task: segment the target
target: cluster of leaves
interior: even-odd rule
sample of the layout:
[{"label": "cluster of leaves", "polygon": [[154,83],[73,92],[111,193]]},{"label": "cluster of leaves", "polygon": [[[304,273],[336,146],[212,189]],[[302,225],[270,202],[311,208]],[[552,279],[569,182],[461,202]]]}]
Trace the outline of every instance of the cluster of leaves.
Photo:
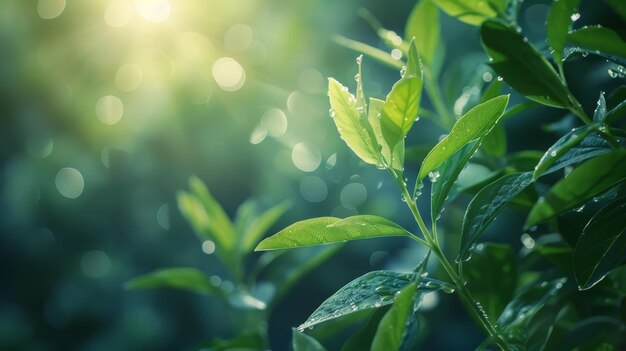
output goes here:
[{"label": "cluster of leaves", "polygon": [[208,253],[215,253],[226,269],[228,276],[208,275],[199,269],[191,267],[174,267],[161,269],[138,277],[125,284],[128,289],[174,288],[218,298],[236,310],[248,313],[246,318],[251,319],[249,330],[240,325],[241,334],[233,339],[217,339],[198,345],[198,349],[210,351],[237,349],[265,350],[268,343],[265,327],[270,314],[277,301],[289,291],[290,287],[312,269],[323,262],[340,248],[341,244],[294,251],[277,251],[265,253],[257,258],[254,262],[250,262],[254,248],[265,234],[283,215],[292,205],[287,201],[260,212],[260,205],[252,199],[240,204],[233,222],[228,216],[203,183],[194,176],[190,180],[190,192],[181,191],[177,197],[179,209],[190,224]]},{"label": "cluster of leaves", "polygon": [[[396,60],[385,51],[338,36],[336,42],[399,70],[401,75],[384,100],[365,98],[362,81],[362,56],[357,57],[356,93],[330,77],[329,82],[330,112],[341,138],[362,161],[388,171],[396,182],[422,233],[412,233],[386,219],[369,214],[345,218],[323,217],[298,222],[262,241],[256,250],[269,250],[328,244],[373,237],[406,236],[428,247],[430,252],[412,273],[375,271],[353,280],[326,300],[294,333],[294,350],[322,350],[330,329],[336,331],[349,320],[368,320],[363,329],[345,341],[341,350],[410,350],[416,338],[421,297],[433,290],[456,293],[488,337],[479,349],[495,346],[503,350],[614,350],[624,346],[626,283],[626,132],[619,128],[626,113],[626,85],[606,94],[598,91],[599,99],[591,119],[567,85],[563,62],[582,60],[592,54],[608,61],[611,77],[625,78],[626,42],[614,30],[596,25],[574,29],[579,0],[556,0],[550,7],[547,24],[548,56],[526,39],[517,23],[520,0],[420,0],[409,17],[404,38],[382,27],[368,12],[363,14],[387,45],[402,52],[407,62]],[[477,87],[446,104],[441,88],[444,49],[440,36],[439,11],[479,28],[485,54],[479,60],[486,64],[482,75],[498,79],[469,79],[461,83]],[[541,105],[568,111],[567,120],[581,125],[566,133],[544,152],[527,150],[508,155],[503,121],[521,112]],[[445,130],[446,136],[427,152],[420,166],[412,195],[404,178],[405,138],[420,115]],[[473,196],[466,209],[460,235],[459,250],[452,254],[457,264],[454,268],[438,241],[437,226],[445,204],[464,192]],[[527,213],[525,227],[510,230],[521,235],[525,247],[517,254],[509,245],[478,242],[498,214],[510,203]],[[451,281],[430,280],[423,272],[432,251]],[[430,178],[430,228],[425,224],[417,205],[426,178]],[[469,163],[489,166],[489,174],[468,184],[458,178]],[[509,106],[509,95],[499,95],[505,83],[516,91],[521,102]],[[429,111],[420,105],[423,89],[435,111]],[[608,1],[622,16],[626,11],[626,2]],[[332,329],[323,326],[335,323]]]}]

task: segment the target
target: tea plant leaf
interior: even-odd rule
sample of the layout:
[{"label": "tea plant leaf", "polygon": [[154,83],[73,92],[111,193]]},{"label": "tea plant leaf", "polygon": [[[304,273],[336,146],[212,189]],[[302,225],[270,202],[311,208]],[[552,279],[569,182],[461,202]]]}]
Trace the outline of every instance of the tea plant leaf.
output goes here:
[{"label": "tea plant leaf", "polygon": [[568,33],[571,29],[573,21],[572,17],[580,1],[581,0],[557,0],[552,3],[549,11],[547,25],[547,37],[553,58],[558,65],[561,66],[563,59],[563,52],[567,38]]},{"label": "tea plant leaf", "polygon": [[265,239],[257,246],[256,251],[280,249],[327,244],[368,238],[390,236],[410,236],[411,234],[403,228],[396,224],[384,218],[371,215],[359,215],[342,219],[334,217],[323,217],[306,220],[294,223],[271,237]]},{"label": "tea plant leaf", "polygon": [[473,140],[482,137],[490,131],[502,115],[508,102],[509,95],[502,95],[475,106],[459,119],[454,125],[448,136],[438,143],[427,155],[422,164],[418,177],[418,181],[422,180],[432,171],[461,149],[464,145]]},{"label": "tea plant leaf", "polygon": [[573,254],[574,272],[580,290],[587,290],[599,282],[612,270],[622,263],[626,257],[626,203],[626,198],[620,198],[604,207],[594,215],[585,227],[575,246]]},{"label": "tea plant leaf", "polygon": [[413,313],[414,297],[417,292],[417,286],[414,282],[409,284],[405,287],[395,296],[393,304],[382,319],[379,324],[371,346],[371,351],[400,350],[404,340],[406,327],[409,323]]},{"label": "tea plant leaf", "polygon": [[606,117],[607,111],[606,101],[604,96],[604,92],[601,92],[597,104],[595,111],[594,109],[593,121],[598,123],[602,123],[604,122]]},{"label": "tea plant leaf", "polygon": [[205,295],[214,295],[224,297],[225,295],[221,289],[211,284],[206,275],[202,272],[194,268],[165,268],[134,278],[125,284],[125,288],[133,290],[143,289],[170,288],[180,289]]},{"label": "tea plant leaf", "polygon": [[371,345],[381,319],[382,319],[387,311],[383,308],[379,308],[371,315],[366,325],[360,330],[356,333],[351,336],[344,344],[341,349],[341,351],[361,351],[369,349]]},{"label": "tea plant leaf", "polygon": [[405,147],[404,143],[398,143],[393,149],[393,154],[391,151],[389,146],[383,136],[382,132],[380,118],[380,113],[384,104],[383,100],[372,98],[370,98],[368,117],[368,121],[373,130],[377,142],[381,148],[381,153],[383,158],[390,167],[397,170],[402,170],[404,167]]},{"label": "tea plant leaf", "polygon": [[[230,252],[234,250],[237,236],[235,232],[233,224],[221,206],[210,193],[208,189],[200,179],[196,177],[191,177],[189,181],[191,191],[204,210],[206,218],[202,219],[201,223],[203,227],[208,233],[208,237],[215,242],[216,246]],[[179,200],[179,206],[183,214],[188,214],[186,210],[188,210],[186,201],[190,200],[183,200],[182,204]],[[191,221],[194,218],[204,217],[197,212],[201,209],[192,209],[193,214],[187,218]]]},{"label": "tea plant leaf", "polygon": [[423,278],[414,273],[400,273],[382,270],[369,272],[347,284],[322,303],[298,329],[303,330],[307,328],[313,327],[318,324],[350,314],[370,309],[379,308],[393,303],[394,297],[402,288],[420,279],[417,289],[421,291],[433,291],[445,288],[447,284],[435,280]]},{"label": "tea plant leaf", "polygon": [[387,96],[380,115],[380,122],[383,136],[391,149],[394,149],[397,144],[404,142],[404,138],[408,133],[416,119],[419,107],[422,89],[422,74],[418,55],[415,47],[415,43],[411,42],[405,76],[401,79],[392,87],[391,91]]},{"label": "tea plant leaf", "polygon": [[292,328],[292,343],[293,351],[326,351],[326,349],[314,338],[297,330],[298,329]]},{"label": "tea plant leaf", "polygon": [[354,95],[348,92],[348,89],[332,78],[329,78],[329,89],[330,103],[336,126],[342,138],[354,153],[358,156],[365,162],[371,164],[380,165],[379,152],[365,126],[361,116],[363,112],[357,109],[357,100]]},{"label": "tea plant leaf", "polygon": [[626,180],[626,151],[622,150],[598,156],[585,162],[573,170],[567,177],[556,183],[544,197],[540,198],[531,210],[525,225],[526,227],[530,227],[556,216],[566,211],[582,205],[586,202],[616,185]]},{"label": "tea plant leaf", "polygon": [[526,350],[525,344],[527,340],[528,328],[531,320],[563,287],[567,280],[566,278],[560,278],[549,282],[545,281],[537,284],[533,284],[519,295],[509,302],[500,316],[495,323],[500,327],[501,333],[514,350]]},{"label": "tea plant leaf", "polygon": [[253,250],[255,246],[263,236],[283,215],[291,206],[291,201],[284,201],[250,220],[250,222],[246,227],[242,234],[241,241],[241,253],[247,253]]},{"label": "tea plant leaf", "polygon": [[439,10],[431,0],[420,0],[413,8],[406,23],[405,34],[405,40],[410,41],[415,39],[415,44],[426,69],[432,73],[432,66],[434,62],[437,51],[441,41],[441,32],[439,20]]},{"label": "tea plant leaf", "polygon": [[431,194],[431,218],[437,220],[441,213],[445,202],[453,186],[461,172],[475,153],[480,145],[480,140],[475,140],[469,142],[437,168],[437,172],[439,172],[439,178],[437,182],[432,183]]},{"label": "tea plant leaf", "polygon": [[432,0],[442,11],[446,12],[449,16],[454,17],[463,22],[473,25],[479,25],[486,20],[497,16],[497,12],[493,9],[488,0]]},{"label": "tea plant leaf", "polygon": [[512,298],[517,285],[517,262],[515,253],[506,245],[491,243],[482,243],[477,245],[471,251],[471,259],[463,264],[463,271],[465,280],[468,284],[468,288],[476,300],[480,302],[489,319],[493,320],[497,319],[503,311],[506,305]]},{"label": "tea plant leaf", "polygon": [[582,48],[592,51],[599,51],[607,54],[620,56],[626,58],[626,42],[619,34],[612,30],[598,25],[599,26],[589,26],[581,28],[570,33],[567,38],[567,41]]},{"label": "tea plant leaf", "polygon": [[483,188],[471,201],[466,211],[463,223],[461,242],[461,246],[458,259],[463,260],[467,258],[471,247],[504,207],[527,187],[533,182],[531,171],[523,173],[513,173],[504,176]]},{"label": "tea plant leaf", "polygon": [[565,107],[570,106],[568,90],[548,61],[519,33],[513,28],[495,20],[487,20],[481,27],[481,37],[485,48],[491,59],[491,66],[509,85],[529,99],[548,106],[559,107]]},{"label": "tea plant leaf", "polygon": [[[533,178],[537,179],[542,175],[548,173],[549,168],[560,160],[563,163],[582,155],[578,152],[583,152],[583,158],[587,151],[591,151],[583,147],[580,148],[576,154],[571,153],[568,157],[564,157],[567,153],[587,138],[588,135],[593,132],[597,125],[587,125],[574,129],[562,137],[546,151],[537,165],[533,174]],[[551,171],[555,171],[566,166],[567,165],[559,166],[560,167]],[[583,159],[578,159],[569,163],[569,164],[580,161]]]}]

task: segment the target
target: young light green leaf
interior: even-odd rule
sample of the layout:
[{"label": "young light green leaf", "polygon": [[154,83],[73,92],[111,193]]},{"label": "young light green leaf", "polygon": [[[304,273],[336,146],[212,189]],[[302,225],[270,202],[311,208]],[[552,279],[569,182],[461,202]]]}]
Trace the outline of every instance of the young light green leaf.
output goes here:
[{"label": "young light green leaf", "polygon": [[408,133],[416,119],[420,102],[423,83],[421,65],[414,41],[412,41],[409,50],[409,56],[404,77],[393,86],[391,91],[387,96],[381,112],[380,122],[383,136],[392,150],[399,142],[404,142],[404,138]]},{"label": "young light green leaf", "polygon": [[550,45],[551,53],[556,63],[560,66],[562,65],[563,56],[563,52],[567,38],[567,34],[571,29],[573,21],[572,15],[573,16],[580,1],[581,0],[557,0],[552,3],[548,16],[547,27],[547,37],[549,45]]},{"label": "young light green leaf", "polygon": [[394,236],[410,236],[411,234],[403,228],[396,224],[384,218],[371,215],[359,215],[342,219],[334,217],[323,217],[306,220],[294,223],[271,237],[265,239],[257,246],[256,251],[280,249],[327,244],[362,239],[377,237]]},{"label": "young light green leaf", "polygon": [[205,295],[214,295],[224,297],[225,295],[221,289],[211,284],[206,275],[200,271],[194,268],[165,268],[135,278],[125,284],[125,288],[133,290],[144,289],[167,288],[174,288],[193,292]]},{"label": "young light green leaf", "polygon": [[200,179],[196,177],[191,177],[189,181],[190,187],[193,193],[203,206],[209,221],[208,225],[212,233],[213,240],[215,241],[217,246],[221,247],[230,253],[233,249],[234,251],[237,236],[234,229],[234,226],[229,217],[220,205],[210,193],[208,189]]},{"label": "young light green leaf", "polygon": [[433,291],[445,288],[446,283],[430,279],[422,278],[415,273],[400,273],[382,270],[369,272],[347,284],[322,303],[304,323],[298,327],[299,331],[308,328],[313,327],[318,324],[350,314],[369,309],[379,308],[393,303],[394,297],[399,291],[409,284],[420,280],[417,289],[421,291]]},{"label": "young light green leaf", "polygon": [[461,246],[458,259],[463,260],[468,257],[470,248],[502,209],[513,199],[533,182],[531,171],[522,173],[513,173],[504,176],[483,188],[472,200],[468,206],[464,217],[461,241]]},{"label": "young light green leaf", "polygon": [[559,107],[565,107],[570,106],[568,90],[548,61],[519,33],[514,28],[495,20],[487,20],[481,27],[481,37],[485,48],[491,59],[491,67],[511,86],[529,99],[548,106]]},{"label": "young light green leaf", "polygon": [[413,313],[414,297],[417,292],[417,288],[416,283],[410,283],[405,287],[395,296],[393,305],[381,320],[378,327],[371,346],[371,351],[400,350],[406,334],[405,331],[408,324]]},{"label": "young light green leaf", "polygon": [[619,34],[612,30],[598,25],[599,26],[589,26],[581,28],[570,33],[567,38],[568,42],[591,51],[599,51],[611,55],[621,56],[621,57],[626,58],[626,42]]},{"label": "young light green leaf", "polygon": [[416,47],[427,70],[432,73],[432,67],[441,39],[439,17],[439,10],[431,0],[420,0],[414,7],[407,21],[405,31],[405,40],[410,42],[414,37]]},{"label": "young light green leaf", "polygon": [[403,65],[402,61],[394,59],[389,53],[379,49],[363,43],[353,40],[347,38],[342,36],[337,35],[332,38],[336,43],[347,48],[370,57],[387,66],[395,69],[400,70]]},{"label": "young light green leaf", "polygon": [[263,236],[283,215],[291,206],[291,201],[285,201],[269,209],[263,213],[253,218],[242,233],[240,245],[242,253],[247,253],[253,250],[255,246]]},{"label": "young light green leaf", "polygon": [[474,140],[466,144],[458,151],[446,160],[436,169],[439,174],[438,181],[432,183],[431,194],[431,217],[434,221],[438,219],[442,211],[445,202],[454,183],[461,172],[475,153],[480,145],[480,140]]},{"label": "young light green leaf", "polygon": [[606,191],[616,185],[626,180],[626,151],[622,150],[598,156],[585,162],[573,170],[567,177],[556,183],[544,197],[540,198],[531,210],[525,225],[527,227],[533,226],[583,204],[598,195]]},{"label": "young light green leaf", "polygon": [[626,198],[619,198],[606,206],[596,213],[585,227],[577,242],[573,254],[574,272],[580,290],[589,289],[599,282],[612,270],[622,263],[626,255],[626,206]]},{"label": "young light green leaf", "polygon": [[378,148],[367,131],[364,119],[360,118],[364,111],[360,111],[357,107],[357,100],[353,94],[349,93],[348,89],[332,78],[329,78],[329,90],[330,102],[333,118],[341,137],[357,156],[367,163],[377,165],[381,165]]},{"label": "young light green leaf", "polygon": [[477,245],[471,251],[471,255],[472,259],[463,264],[464,277],[472,294],[481,304],[489,319],[494,320],[502,313],[506,305],[512,298],[517,286],[517,265],[516,254],[506,245],[491,243],[482,243]]},{"label": "young light green leaf", "polygon": [[381,126],[381,119],[380,114],[385,101],[373,98],[370,98],[368,117],[368,121],[373,130],[377,142],[381,148],[381,154],[387,165],[396,170],[403,170],[404,166],[405,147],[404,143],[398,143],[394,148],[392,153],[389,146],[383,136]]},{"label": "young light green leaf", "polygon": [[[420,78],[420,83],[423,78],[423,70],[421,57],[415,44],[415,40],[411,40],[408,50],[407,57],[407,62],[405,70],[401,74],[403,78],[407,79],[414,76]],[[421,92],[421,86],[420,89]]]},{"label": "young light green leaf", "polygon": [[301,332],[294,328],[292,330],[292,343],[293,351],[327,351],[317,340],[310,336]]},{"label": "young light green leaf", "polygon": [[486,20],[497,16],[497,12],[493,9],[488,0],[432,0],[442,11],[446,12],[449,16],[454,17],[461,21],[469,24],[478,26],[479,25]]},{"label": "young light green leaf", "polygon": [[480,138],[489,132],[497,122],[502,115],[505,109],[509,99],[508,95],[503,95],[487,101],[474,107],[459,119],[454,125],[448,136],[438,143],[427,155],[422,164],[418,177],[418,181],[422,180],[432,171],[439,166],[458,151],[465,145],[472,140]]}]

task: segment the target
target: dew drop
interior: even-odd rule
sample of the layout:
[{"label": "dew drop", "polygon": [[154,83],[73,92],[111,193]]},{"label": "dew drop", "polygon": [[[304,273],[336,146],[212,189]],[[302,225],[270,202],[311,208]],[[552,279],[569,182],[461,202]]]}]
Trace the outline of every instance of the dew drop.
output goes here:
[{"label": "dew drop", "polygon": [[336,114],[336,113],[332,108],[330,109],[329,110],[329,114],[331,118],[334,118]]},{"label": "dew drop", "polygon": [[572,21],[576,21],[581,17],[580,13],[576,13],[572,14],[570,18],[571,18]]},{"label": "dew drop", "polygon": [[613,69],[608,69],[608,73],[611,78],[616,78],[618,77],[618,73],[612,70]]},{"label": "dew drop", "polygon": [[429,173],[429,178],[432,183],[438,182],[437,181],[440,176],[440,172],[438,171],[434,171]]},{"label": "dew drop", "polygon": [[557,156],[557,152],[555,151],[553,151],[549,154],[553,157],[556,157]]},{"label": "dew drop", "polygon": [[360,75],[357,73],[354,77],[355,81],[357,81],[357,83],[360,79]]},{"label": "dew drop", "polygon": [[359,64],[361,64],[363,59],[363,55],[359,55],[356,59],[356,63]]}]

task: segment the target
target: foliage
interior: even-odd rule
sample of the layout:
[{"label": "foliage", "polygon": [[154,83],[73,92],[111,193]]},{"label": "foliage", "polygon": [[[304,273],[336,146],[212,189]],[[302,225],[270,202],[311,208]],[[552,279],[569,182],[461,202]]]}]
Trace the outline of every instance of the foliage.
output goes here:
[{"label": "foliage", "polygon": [[[350,315],[369,320],[363,330],[345,341],[343,349],[410,350],[416,337],[420,302],[430,288],[456,294],[472,318],[485,331],[486,339],[477,349],[496,347],[503,350],[611,350],[623,348],[625,321],[618,311],[624,308],[623,272],[626,255],[625,183],[626,175],[623,122],[625,101],[619,90],[607,94],[620,97],[609,108],[602,92],[592,118],[569,87],[563,64],[578,65],[591,53],[609,60],[621,72],[626,55],[624,40],[615,30],[598,26],[576,27],[578,0],[556,0],[550,8],[547,25],[547,41],[551,50],[550,55],[526,38],[516,19],[520,0],[481,1],[420,0],[409,17],[404,40],[376,23],[378,33],[387,45],[403,53],[407,61],[397,65],[394,58],[370,46],[343,38],[337,42],[392,67],[402,66],[400,77],[383,100],[365,98],[362,69],[363,55],[357,58],[356,93],[329,77],[330,113],[345,144],[365,163],[387,171],[394,180],[420,231],[414,234],[379,216],[365,215],[346,218],[325,217],[301,221],[260,242],[256,250],[271,250],[389,236],[406,236],[427,247],[429,254],[413,273],[374,271],[357,278],[332,295],[294,332],[294,349],[322,350],[328,337],[321,334],[315,342],[313,326],[336,323]],[[478,101],[466,103],[460,112],[444,103],[440,74],[443,60],[439,11],[478,28],[485,53],[481,60],[489,65],[486,77],[498,77],[481,92]],[[507,154],[503,121],[535,104],[562,110],[578,119],[579,127],[565,132],[540,156],[526,149],[514,155]],[[422,158],[412,194],[404,176],[416,170],[405,168],[405,138],[420,116],[444,130],[445,136]],[[507,231],[521,235],[523,246],[518,255],[515,245],[481,242],[481,236],[508,204],[515,204],[527,217],[526,225],[510,225]],[[462,192],[473,196],[466,209],[457,246],[448,244],[454,233],[440,230],[442,209]],[[491,175],[467,187],[460,179],[466,166],[485,164]],[[422,274],[431,252],[445,273],[447,282],[431,279]],[[425,223],[421,212],[425,178],[430,181],[430,224]],[[563,218],[583,218],[583,225],[572,229],[562,224]],[[503,82],[515,90],[513,96],[500,94]],[[432,113],[424,107],[423,90],[436,111]],[[572,326],[577,333],[575,338],[564,325]],[[604,303],[595,296],[608,296]],[[507,233],[499,233],[505,243]],[[598,307],[607,302],[611,308]]]}]

